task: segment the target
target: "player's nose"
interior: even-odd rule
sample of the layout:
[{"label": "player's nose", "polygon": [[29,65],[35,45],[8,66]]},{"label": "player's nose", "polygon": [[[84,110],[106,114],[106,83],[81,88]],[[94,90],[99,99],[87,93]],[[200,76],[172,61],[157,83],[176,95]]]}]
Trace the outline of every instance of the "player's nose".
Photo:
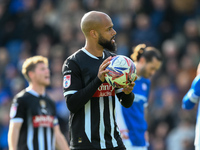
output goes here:
[{"label": "player's nose", "polygon": [[113,30],[112,34],[115,36],[117,33],[114,29]]}]

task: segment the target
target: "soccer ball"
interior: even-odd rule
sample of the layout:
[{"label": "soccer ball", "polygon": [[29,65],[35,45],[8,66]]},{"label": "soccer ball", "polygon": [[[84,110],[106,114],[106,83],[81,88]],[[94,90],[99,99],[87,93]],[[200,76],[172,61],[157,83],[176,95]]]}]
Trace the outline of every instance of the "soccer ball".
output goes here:
[{"label": "soccer ball", "polygon": [[127,85],[135,79],[136,75],[136,67],[133,61],[129,58],[125,56],[121,55],[116,55],[118,56],[114,56],[111,60],[111,63],[108,65],[106,69],[110,70],[109,71],[105,76],[106,81],[111,85],[116,88],[122,88]]}]

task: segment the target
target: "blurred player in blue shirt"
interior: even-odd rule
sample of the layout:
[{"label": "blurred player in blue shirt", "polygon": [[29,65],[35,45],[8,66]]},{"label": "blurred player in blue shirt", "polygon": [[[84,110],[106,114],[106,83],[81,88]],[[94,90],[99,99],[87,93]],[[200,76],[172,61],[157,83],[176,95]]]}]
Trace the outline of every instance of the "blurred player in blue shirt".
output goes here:
[{"label": "blurred player in blue shirt", "polygon": [[200,62],[197,68],[197,74],[192,83],[191,87],[184,97],[183,96],[182,107],[184,109],[190,109],[194,108],[194,107],[198,102],[198,109],[196,125],[196,133],[194,145],[195,145],[195,150],[200,150],[200,102],[199,104],[200,96]]},{"label": "blurred player in blue shirt", "polygon": [[157,70],[161,67],[162,63],[162,58],[161,54],[156,48],[152,47],[148,47],[147,48],[145,44],[140,44],[135,47],[131,56],[131,58],[134,62],[136,66],[138,78],[135,82],[135,86],[133,90],[134,95],[135,93],[135,98],[133,103],[131,107],[129,108],[122,107],[117,104],[116,111],[117,119],[117,123],[119,127],[123,141],[127,149],[128,150],[147,150],[148,144],[147,121],[146,123],[145,116],[145,108],[147,107],[148,103],[148,99],[150,88],[150,77],[155,74]]}]

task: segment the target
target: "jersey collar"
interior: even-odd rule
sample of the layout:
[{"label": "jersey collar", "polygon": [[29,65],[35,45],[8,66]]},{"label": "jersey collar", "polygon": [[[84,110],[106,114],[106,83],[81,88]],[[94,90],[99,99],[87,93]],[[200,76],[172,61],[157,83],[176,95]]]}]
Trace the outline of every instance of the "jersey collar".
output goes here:
[{"label": "jersey collar", "polygon": [[[35,91],[29,87],[27,87],[26,89],[26,93],[27,92],[37,97],[41,96]],[[42,94],[42,96],[45,96],[45,94]]]},{"label": "jersey collar", "polygon": [[[99,58],[95,56],[90,53],[84,48],[82,48],[82,51],[88,55],[89,56],[95,59],[99,59]],[[103,55],[102,59],[106,58],[105,57],[105,55],[103,51]]]}]

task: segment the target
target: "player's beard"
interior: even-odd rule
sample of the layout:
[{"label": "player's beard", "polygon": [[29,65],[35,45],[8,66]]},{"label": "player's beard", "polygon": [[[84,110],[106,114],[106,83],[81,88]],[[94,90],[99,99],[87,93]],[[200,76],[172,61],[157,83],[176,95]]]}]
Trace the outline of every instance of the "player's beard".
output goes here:
[{"label": "player's beard", "polygon": [[114,43],[116,42],[112,43],[112,39],[115,37],[111,38],[111,40],[110,41],[105,39],[101,34],[99,34],[99,38],[98,43],[99,44],[104,48],[112,52],[115,52],[116,50],[116,43]]}]

